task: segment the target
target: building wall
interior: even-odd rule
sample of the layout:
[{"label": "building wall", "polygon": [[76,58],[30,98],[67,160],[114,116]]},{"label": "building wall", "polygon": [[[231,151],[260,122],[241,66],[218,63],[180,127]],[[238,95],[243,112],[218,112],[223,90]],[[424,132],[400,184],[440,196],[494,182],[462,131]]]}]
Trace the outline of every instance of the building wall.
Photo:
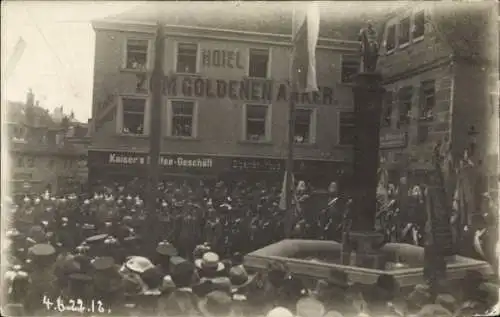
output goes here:
[{"label": "building wall", "polygon": [[[286,153],[288,100],[271,101],[271,137],[268,143],[251,143],[243,140],[244,114],[244,105],[251,102],[237,100],[199,97],[201,98],[186,97],[198,102],[197,125],[197,137],[189,140],[167,137],[165,131],[168,126],[167,99],[163,107],[162,124],[163,128],[162,153],[209,154],[213,155],[244,156],[284,157]],[[148,64],[150,71],[153,63],[153,34],[124,32],[108,30],[96,30],[96,56],[94,80],[94,104],[93,116],[98,118],[103,110],[97,109],[111,109],[108,120],[97,127],[92,136],[92,149],[123,149],[135,151],[147,151],[149,144],[146,136],[125,136],[115,133],[122,122],[120,96],[136,96],[148,99],[145,117],[145,132],[149,131],[149,123],[151,102],[147,91],[136,92],[137,73],[122,70],[126,37],[150,39]],[[342,53],[352,54],[357,52],[357,45],[330,42],[322,45],[317,51],[318,86],[334,90],[332,104],[303,104],[299,102],[297,106],[314,109],[315,133],[315,144],[297,145],[296,154],[297,158],[349,161],[352,154],[350,148],[336,145],[339,138],[338,112],[352,110],[352,100],[350,88],[340,85],[342,57]],[[247,79],[248,56],[249,48],[263,48],[270,49],[270,79],[275,87],[274,93],[276,98],[279,85],[287,85],[290,63],[290,47],[286,45],[288,40],[281,37],[248,35],[237,35],[221,32],[215,34],[216,38],[203,38],[203,34],[190,34],[186,32],[182,35],[168,36],[165,45],[164,71],[166,76],[173,76],[176,57],[176,42],[197,42],[199,50],[222,50],[239,52],[243,69],[223,67],[207,67],[203,65],[200,52],[198,58],[199,72],[194,77],[208,78],[214,80],[239,81]],[[176,98],[187,99],[180,93]]]}]

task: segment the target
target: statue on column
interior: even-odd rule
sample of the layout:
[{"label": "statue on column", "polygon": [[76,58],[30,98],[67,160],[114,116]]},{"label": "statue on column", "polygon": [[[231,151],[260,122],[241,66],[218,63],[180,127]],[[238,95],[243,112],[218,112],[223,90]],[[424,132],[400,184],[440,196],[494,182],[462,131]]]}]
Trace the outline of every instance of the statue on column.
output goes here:
[{"label": "statue on column", "polygon": [[377,39],[377,32],[373,27],[371,22],[368,22],[366,27],[361,29],[359,35],[359,41],[361,41],[362,65],[361,72],[374,72],[376,67],[377,62],[379,53],[379,45]]}]

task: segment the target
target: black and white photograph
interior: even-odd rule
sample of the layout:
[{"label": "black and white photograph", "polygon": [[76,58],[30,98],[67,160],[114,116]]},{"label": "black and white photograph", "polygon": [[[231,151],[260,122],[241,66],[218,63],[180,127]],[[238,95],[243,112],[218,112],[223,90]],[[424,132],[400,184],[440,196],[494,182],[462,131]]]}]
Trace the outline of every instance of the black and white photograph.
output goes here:
[{"label": "black and white photograph", "polygon": [[6,1],[1,3],[1,215],[0,308],[1,316],[74,317],[447,317],[497,316],[500,312],[499,298],[500,70],[500,4],[493,1]]}]

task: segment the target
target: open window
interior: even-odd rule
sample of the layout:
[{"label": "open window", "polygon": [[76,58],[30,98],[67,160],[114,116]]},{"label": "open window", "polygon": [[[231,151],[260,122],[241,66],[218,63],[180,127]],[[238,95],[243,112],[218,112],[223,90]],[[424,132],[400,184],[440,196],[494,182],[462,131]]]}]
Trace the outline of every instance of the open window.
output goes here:
[{"label": "open window", "polygon": [[269,61],[269,49],[250,49],[249,54],[249,77],[258,78],[267,78],[269,74],[268,75]]},{"label": "open window", "polygon": [[407,18],[402,19],[399,25],[399,33],[398,42],[400,47],[405,46],[409,43],[410,39],[410,34],[411,24],[410,17],[405,17]]},{"label": "open window", "polygon": [[170,136],[179,137],[194,137],[195,109],[195,101],[176,100],[172,100],[171,103],[171,109]]},{"label": "open window", "polygon": [[295,131],[294,142],[297,144],[309,144],[314,143],[314,111],[311,109],[296,109],[295,118]]},{"label": "open window", "polygon": [[125,134],[136,135],[140,135],[144,134],[145,109],[146,105],[146,100],[138,98],[122,98],[123,110],[123,120],[122,133]]},{"label": "open window", "polygon": [[268,116],[269,106],[267,105],[248,104],[246,107],[246,126],[245,137],[247,141],[261,142],[268,140],[268,129],[267,127],[269,123],[268,120]]},{"label": "open window", "polygon": [[145,71],[147,67],[148,55],[148,50],[149,42],[148,40],[134,39],[127,39],[126,48],[126,63],[125,68],[128,69],[141,71]]},{"label": "open window", "polygon": [[176,71],[179,73],[186,73],[193,74],[197,73],[198,69],[197,64],[198,49],[198,45],[193,43],[178,43],[177,48],[177,60]]},{"label": "open window", "polygon": [[355,141],[356,133],[355,116],[354,112],[339,112],[339,145],[354,145]]}]

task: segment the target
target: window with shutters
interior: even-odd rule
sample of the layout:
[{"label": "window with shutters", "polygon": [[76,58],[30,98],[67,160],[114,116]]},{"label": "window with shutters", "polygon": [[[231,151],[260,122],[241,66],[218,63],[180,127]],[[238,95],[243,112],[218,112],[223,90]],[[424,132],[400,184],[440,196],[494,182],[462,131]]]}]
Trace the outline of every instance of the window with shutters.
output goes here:
[{"label": "window with shutters", "polygon": [[122,98],[122,107],[123,123],[121,129],[122,134],[140,135],[144,134],[144,127],[145,113],[146,99],[142,98]]},{"label": "window with shutters", "polygon": [[410,35],[411,25],[410,16],[406,18],[402,19],[399,25],[399,30],[398,43],[400,47],[404,46],[408,44],[410,40]]},{"label": "window with shutters", "polygon": [[269,140],[270,136],[268,134],[270,119],[268,118],[269,114],[269,105],[265,105],[247,104],[246,107],[246,126],[245,137],[247,141],[261,142]]},{"label": "window with shutters", "polygon": [[188,73],[192,74],[197,73],[198,69],[198,45],[193,43],[177,43],[177,60],[176,71],[179,73]]},{"label": "window with shutters", "polygon": [[360,66],[360,58],[359,56],[351,55],[342,55],[342,63],[341,74],[342,82],[344,83],[348,83],[353,81],[353,76],[358,73]]},{"label": "window with shutters", "polygon": [[422,96],[421,94],[422,99],[420,102],[420,113],[419,117],[420,121],[429,121],[434,119],[433,111],[435,104],[435,80],[429,80],[422,82],[421,86],[422,92]]},{"label": "window with shutters", "polygon": [[195,115],[196,105],[195,101],[185,100],[172,100],[170,103],[170,131],[169,136],[177,137],[190,138],[195,137]]},{"label": "window with shutters", "polygon": [[393,105],[393,101],[394,97],[393,96],[393,92],[386,92],[385,97],[383,110],[382,115],[382,121],[381,123],[382,127],[391,127],[392,117]]},{"label": "window with shutters", "polygon": [[413,41],[419,40],[420,39],[424,36],[425,30],[425,15],[424,11],[419,11],[421,12],[417,12],[414,16],[412,30],[412,35]]},{"label": "window with shutters", "polygon": [[399,118],[398,123],[398,127],[406,126],[410,123],[412,106],[413,87],[404,87],[399,90],[398,97]]},{"label": "window with shutters", "polygon": [[391,25],[387,27],[386,36],[385,46],[387,53],[389,53],[393,51],[395,49],[396,45],[396,25]]},{"label": "window with shutters", "polygon": [[268,73],[269,65],[269,53],[270,53],[268,49],[250,49],[249,54],[249,77],[258,78],[266,78],[270,75]]},{"label": "window with shutters", "polygon": [[138,70],[142,71],[146,70],[148,58],[148,53],[149,41],[140,39],[127,39],[126,42],[126,59],[125,57],[126,63],[125,68],[127,69]]},{"label": "window with shutters", "polygon": [[355,117],[354,112],[339,112],[339,145],[354,145],[355,138],[356,134]]},{"label": "window with shutters", "polygon": [[313,121],[314,115],[314,111],[311,109],[296,109],[295,128],[295,135],[294,139],[295,143],[300,144],[305,144],[314,143],[314,119]]}]

